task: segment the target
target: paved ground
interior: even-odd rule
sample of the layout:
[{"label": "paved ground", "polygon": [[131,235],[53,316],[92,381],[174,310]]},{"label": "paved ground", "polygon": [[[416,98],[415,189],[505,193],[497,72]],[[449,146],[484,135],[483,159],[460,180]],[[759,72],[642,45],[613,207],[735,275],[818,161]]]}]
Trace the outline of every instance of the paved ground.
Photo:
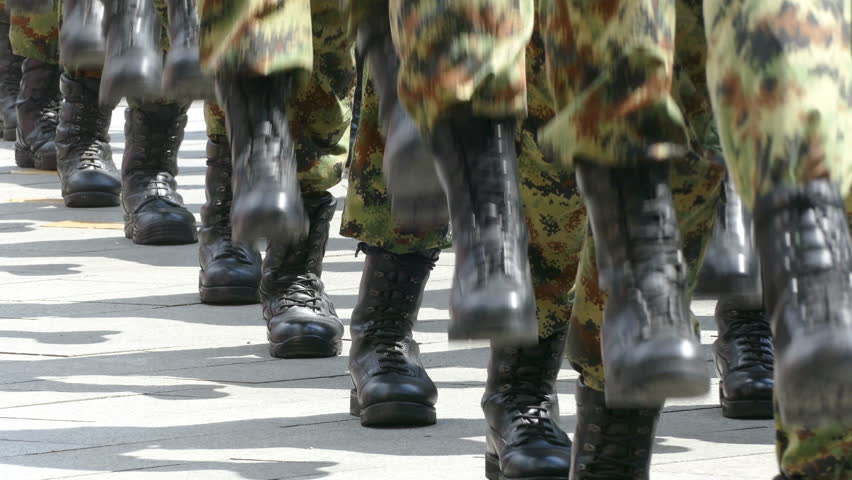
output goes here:
[{"label": "paved ground", "polygon": [[[460,347],[446,344],[446,303],[453,255],[446,253],[432,277],[416,335],[423,345],[424,361],[440,390],[438,425],[425,429],[367,430],[348,414],[349,382],[346,356],[328,360],[284,361],[268,357],[259,306],[211,307],[198,303],[196,247],[139,247],[122,237],[120,209],[72,210],[63,207],[55,174],[15,169],[11,143],[0,144],[0,475],[9,480],[85,477],[100,480],[118,478],[259,479],[470,479],[483,478],[484,433],[479,402],[485,376],[486,349],[481,346]],[[769,479],[775,471],[771,422],[723,420],[714,393],[704,398],[671,403],[664,414],[655,450],[654,480]],[[354,256],[354,242],[333,236],[325,262],[325,280],[342,318],[347,322],[355,301],[362,259]],[[181,192],[196,215],[203,200],[205,138],[201,108],[193,108],[181,156]],[[574,431],[573,371],[565,369],[559,383],[564,428]],[[693,307],[705,325],[704,342],[709,345],[715,335],[710,317],[713,301],[696,301]],[[117,110],[113,123],[113,146],[119,158],[124,145],[122,111]],[[334,191],[342,198],[344,185]]]}]

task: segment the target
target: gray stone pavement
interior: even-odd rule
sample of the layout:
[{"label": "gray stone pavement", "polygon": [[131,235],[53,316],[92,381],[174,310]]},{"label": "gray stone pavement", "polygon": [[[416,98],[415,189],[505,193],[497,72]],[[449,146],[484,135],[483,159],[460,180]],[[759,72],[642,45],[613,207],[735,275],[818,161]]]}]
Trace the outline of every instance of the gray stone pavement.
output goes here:
[{"label": "gray stone pavement", "polygon": [[[0,475],[9,480],[69,478],[174,479],[472,479],[483,478],[484,426],[479,405],[485,378],[486,347],[449,345],[445,335],[452,254],[445,253],[431,279],[416,333],[430,374],[439,386],[438,425],[429,428],[377,430],[364,428],[348,414],[349,382],[346,357],[318,360],[277,360],[268,356],[260,307],[213,307],[200,304],[197,295],[197,246],[141,247],[123,238],[120,208],[77,210],[64,208],[54,173],[22,171],[14,167],[12,143],[0,143]],[[772,422],[722,419],[714,381],[712,392],[704,398],[676,401],[667,406],[655,445],[654,480],[770,479],[775,471]],[[341,318],[347,323],[356,299],[362,259],[354,257],[355,243],[336,235],[339,210],[326,257],[324,277]],[[205,138],[202,111],[194,106],[181,154],[181,192],[196,215],[203,200]],[[563,428],[574,432],[573,370],[563,369],[560,384]],[[708,348],[715,335],[711,317],[714,301],[696,301],[692,307],[702,317],[704,342]],[[119,162],[123,147],[123,111],[120,107],[113,119],[113,146]],[[345,184],[334,189],[342,200]]]}]

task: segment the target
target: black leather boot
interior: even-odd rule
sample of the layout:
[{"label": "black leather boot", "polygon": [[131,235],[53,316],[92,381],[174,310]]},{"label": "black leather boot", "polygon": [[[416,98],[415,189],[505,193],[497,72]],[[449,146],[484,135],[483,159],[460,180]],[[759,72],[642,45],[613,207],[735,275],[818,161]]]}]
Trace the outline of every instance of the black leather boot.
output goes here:
[{"label": "black leather boot", "polygon": [[452,221],[453,243],[455,254],[455,270],[450,300],[450,319],[449,335],[451,339],[489,338],[494,342],[515,345],[536,343],[538,339],[534,300],[527,254],[527,230],[520,197],[517,158],[515,150],[515,120],[492,120],[458,115],[437,125],[432,134],[439,175],[447,193]]},{"label": "black leather boot", "polygon": [[759,303],[762,299],[760,271],[754,246],[752,216],[744,207],[740,198],[729,177],[724,182],[724,195],[717,208],[717,215],[712,234],[699,275],[698,290],[703,294],[718,296],[736,294],[742,298],[751,297],[750,302]]},{"label": "black leather boot", "polygon": [[431,425],[436,422],[435,404],[437,400],[437,389],[427,374],[419,358],[419,346],[412,336],[412,327],[417,318],[426,283],[439,255],[438,250],[402,255],[361,243],[358,249],[366,254],[357,304],[352,313],[350,329],[352,340],[349,362],[349,367],[354,387],[350,397],[350,414],[359,416],[362,426],[412,426]]},{"label": "black leather boot", "polygon": [[379,119],[385,141],[382,167],[394,218],[404,228],[421,229],[425,227],[445,226],[449,220],[445,194],[436,173],[434,160],[431,152],[423,140],[410,116],[401,105],[397,93],[397,81],[400,64],[391,36],[390,25],[387,8],[368,15],[358,31],[358,49],[370,63],[372,81],[379,99]]},{"label": "black leather boot", "polygon": [[103,25],[105,13],[102,0],[62,0],[63,13],[59,44],[60,48],[60,62],[65,68],[84,69],[91,69],[103,67],[105,52],[105,43],[103,33]]},{"label": "black leather boot", "polygon": [[60,86],[63,97],[59,124],[56,131],[56,144],[58,159],[58,171],[62,187],[62,195],[66,206],[74,208],[108,207],[120,205],[121,183],[117,169],[113,162],[108,131],[111,123],[112,108],[99,107],[97,100],[100,80],[88,78],[75,79],[64,73],[60,80]]},{"label": "black leather boot", "polygon": [[161,24],[159,15],[155,11],[152,0],[112,0],[107,6],[107,18],[104,24],[106,43],[106,50],[100,95],[100,102],[104,105],[115,106],[124,97],[145,98],[156,98],[160,96],[163,58],[163,51],[160,45],[161,33]]},{"label": "black leather boot", "polygon": [[662,407],[646,409],[611,409],[607,407],[608,400],[603,393],[586,386],[580,377],[577,381],[576,401],[577,405],[577,423],[575,433],[570,480],[648,480],[656,427]]},{"label": "black leather boot", "polygon": [[167,93],[170,98],[176,98],[188,100],[195,99],[211,98],[215,96],[212,78],[203,75],[201,71],[199,53],[199,21],[196,8],[196,0],[167,0],[169,23],[168,27],[170,47],[166,57],[162,80],[163,91]]},{"label": "black leather boot", "polygon": [[59,89],[60,68],[56,65],[44,63],[27,57],[22,64],[22,73],[20,89],[16,105],[18,122],[15,149],[16,164],[21,167],[55,171],[57,166],[55,139],[61,97]]},{"label": "black leather boot", "polygon": [[670,188],[668,163],[647,161],[637,167],[615,169],[577,162],[577,178],[588,211],[596,247],[596,255],[601,285],[608,294],[601,334],[603,367],[606,372],[606,392],[608,405],[613,408],[638,408],[661,405],[670,397],[699,396],[709,390],[709,377],[701,344],[691,321],[687,288],[687,267],[680,248],[680,236]]},{"label": "black leather boot", "polygon": [[54,0],[6,0],[6,11],[14,11],[24,13],[38,13],[50,11],[53,8]]},{"label": "black leather boot", "polygon": [[571,459],[571,443],[564,431],[558,426],[559,411],[556,387],[556,381],[562,361],[566,338],[564,332],[557,332],[549,337],[540,339],[538,345],[519,347],[495,346],[491,348],[486,390],[483,396],[482,405],[488,427],[486,438],[486,477],[491,480],[535,479],[540,480],[568,480]]},{"label": "black leather boot", "polygon": [[288,127],[286,108],[293,86],[293,79],[288,73],[270,77],[220,77],[216,79],[217,96],[225,113],[228,134],[231,144],[234,169],[234,201],[231,214],[234,239],[241,242],[250,243],[265,237],[270,243],[285,244],[297,242],[306,234],[307,225],[298,182],[294,143]]},{"label": "black leather boot", "polygon": [[271,355],[280,358],[312,358],[336,356],[340,354],[344,327],[326,293],[321,279],[322,265],[329,233],[330,223],[338,201],[329,191],[304,196],[304,203],[310,223],[309,234],[295,244],[270,243],[263,265],[263,276],[261,287],[264,317],[267,323]]},{"label": "black leather boot", "polygon": [[772,322],[777,358],[775,369],[776,396],[783,422],[788,425],[814,429],[829,425],[849,425],[852,420],[852,295],[852,246],[843,199],[836,186],[828,180],[816,180],[796,187],[778,186],[772,193],[758,197],[755,206],[755,229],[762,270],[764,297],[768,315]]},{"label": "black leather boot", "polygon": [[144,109],[127,108],[125,116],[125,133],[126,143],[122,166],[122,205],[124,212],[125,236],[137,244],[152,245],[165,245],[194,243],[197,239],[195,218],[183,205],[183,198],[176,192],[177,184],[175,177],[178,172],[177,157],[186,126],[188,105],[169,104],[165,105],[146,105]]},{"label": "black leather boot", "polygon": [[719,299],[715,312],[718,329],[718,337],[714,344],[715,363],[720,376],[719,393],[723,416],[730,418],[772,419],[773,415],[773,389],[774,351],[770,323],[764,312],[762,302],[755,303],[748,297],[729,295]]},{"label": "black leather boot", "polygon": [[11,141],[16,140],[17,120],[16,104],[20,88],[23,58],[13,54],[9,37],[10,23],[10,17],[7,9],[0,9],[0,123],[2,123],[2,140]]},{"label": "black leather boot", "polygon": [[248,304],[260,302],[259,290],[261,274],[261,254],[252,246],[233,242],[231,238],[230,214],[232,198],[231,158],[230,147],[225,136],[216,136],[209,139],[207,143],[207,167],[205,187],[207,201],[201,208],[201,226],[198,233],[199,243],[199,261],[201,269],[199,273],[199,289],[201,301],[208,304]]}]

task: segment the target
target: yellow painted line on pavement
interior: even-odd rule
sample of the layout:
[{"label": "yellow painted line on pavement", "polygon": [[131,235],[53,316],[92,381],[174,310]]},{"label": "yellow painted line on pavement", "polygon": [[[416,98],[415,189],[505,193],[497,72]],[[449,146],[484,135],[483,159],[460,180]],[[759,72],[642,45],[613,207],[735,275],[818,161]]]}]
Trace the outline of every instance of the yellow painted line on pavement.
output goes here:
[{"label": "yellow painted line on pavement", "polygon": [[15,199],[10,199],[7,203],[35,203],[58,204],[62,204],[64,203],[62,199],[52,198],[17,198]]},{"label": "yellow painted line on pavement", "polygon": [[11,174],[30,175],[50,175],[57,176],[56,171],[45,170],[31,169],[15,169],[11,170]]},{"label": "yellow painted line on pavement", "polygon": [[89,229],[121,230],[125,229],[122,223],[92,222],[62,221],[40,225],[41,227],[56,228],[66,228]]}]

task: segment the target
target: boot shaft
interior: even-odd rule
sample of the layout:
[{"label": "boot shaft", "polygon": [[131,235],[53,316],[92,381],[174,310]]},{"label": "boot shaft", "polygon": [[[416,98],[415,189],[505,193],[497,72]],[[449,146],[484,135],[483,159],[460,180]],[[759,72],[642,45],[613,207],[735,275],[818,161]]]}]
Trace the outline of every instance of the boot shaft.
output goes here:
[{"label": "boot shaft", "polygon": [[73,79],[68,73],[63,73],[60,79],[60,89],[62,96],[62,102],[60,110],[60,123],[57,129],[57,143],[62,141],[67,143],[78,137],[91,138],[108,143],[110,139],[108,132],[111,122],[112,108],[105,108],[97,105],[100,83],[100,79],[83,77]]},{"label": "boot shaft", "polygon": [[271,242],[267,248],[267,253],[263,263],[263,279],[262,290],[272,293],[275,289],[277,284],[287,283],[286,278],[293,276],[310,273],[320,277],[322,273],[322,264],[330,231],[330,223],[336,208],[337,200],[329,191],[318,194],[304,196],[303,200],[309,220],[309,226],[308,235],[295,244],[287,245]]},{"label": "boot shaft", "polygon": [[230,225],[230,210],[233,197],[232,190],[232,176],[230,147],[226,136],[217,136],[209,138],[206,146],[207,166],[205,184],[206,201],[200,209],[201,216],[202,230],[214,224]]},{"label": "boot shaft", "polygon": [[[499,397],[508,394],[556,401],[556,380],[561,367],[566,344],[566,331],[557,331],[548,337],[540,338],[538,344],[521,346],[491,345],[486,387],[482,400],[483,404],[493,400],[500,402]],[[558,410],[554,417],[558,417]]]},{"label": "boot shaft", "polygon": [[28,144],[38,144],[53,140],[59,112],[61,97],[59,89],[60,70],[58,66],[44,63],[27,57],[22,63],[22,72],[19,92],[16,102],[16,108],[18,121],[19,137],[26,139]]},{"label": "boot shaft", "polygon": [[[767,312],[775,318],[774,332],[781,350],[801,328],[822,328],[834,322],[850,323],[849,312],[843,307],[849,303],[849,292],[852,288],[852,245],[843,199],[835,185],[827,180],[817,180],[797,187],[778,187],[774,192],[758,198],[755,205],[755,225],[756,241],[761,258],[764,298]],[[790,310],[788,315],[780,314],[779,308]],[[797,315],[792,309],[799,309],[802,313]]]},{"label": "boot shaft", "polygon": [[586,386],[580,377],[577,382],[576,400],[577,404],[577,419],[571,469],[571,480],[612,479],[648,480],[655,433],[661,409],[613,409],[607,408],[604,394]]},{"label": "boot shaft", "polygon": [[440,250],[431,250],[402,255],[396,254],[384,249],[361,243],[357,250],[366,254],[360,285],[358,301],[352,313],[350,327],[353,343],[353,351],[358,350],[360,342],[364,340],[364,334],[374,322],[393,322],[403,336],[410,337],[413,324],[417,317],[429,276],[437,261]]},{"label": "boot shaft", "polygon": [[187,115],[188,105],[175,104],[147,105],[142,109],[128,108],[125,113],[125,131],[126,143],[121,174],[125,177],[136,174],[150,175],[164,172],[174,176],[178,175],[177,155],[184,137],[184,130],[187,123]]},{"label": "boot shaft", "polygon": [[169,32],[170,48],[198,48],[199,34],[199,20],[196,7],[196,0],[166,0],[168,12],[168,28]]}]

